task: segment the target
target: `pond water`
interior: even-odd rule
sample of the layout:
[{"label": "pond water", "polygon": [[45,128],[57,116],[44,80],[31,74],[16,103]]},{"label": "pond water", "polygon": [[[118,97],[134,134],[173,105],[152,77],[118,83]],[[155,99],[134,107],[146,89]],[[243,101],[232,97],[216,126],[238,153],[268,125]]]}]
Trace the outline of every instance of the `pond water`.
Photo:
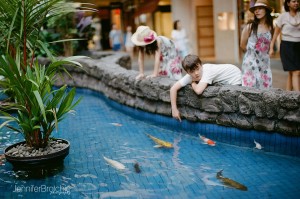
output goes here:
[{"label": "pond water", "polygon": [[[9,162],[4,162],[0,167],[0,198],[145,198],[273,198],[300,198],[300,158],[296,156],[288,156],[273,152],[277,144],[267,142],[268,133],[257,133],[253,131],[242,131],[249,136],[237,136],[242,134],[239,130],[208,124],[185,122],[180,123],[172,119],[152,115],[135,109],[127,108],[110,101],[104,96],[95,92],[84,89],[77,89],[77,96],[84,96],[83,100],[76,108],[76,114],[68,116],[59,126],[59,132],[53,132],[53,136],[68,139],[71,144],[70,152],[63,164],[50,171],[24,171],[14,170]],[[0,130],[0,154],[3,153],[4,148],[13,143],[23,140],[22,136],[11,131]],[[174,148],[156,148],[154,141],[149,138],[146,133],[173,144]],[[123,170],[119,170],[111,166],[104,160],[103,156],[117,161],[127,167]],[[198,132],[216,141],[216,146],[204,145],[198,136]],[[281,151],[292,151],[297,149],[284,146],[281,135],[270,135],[271,139],[279,140]],[[259,150],[254,148],[254,139],[262,144],[263,148]],[[223,169],[223,179],[217,178],[217,173]],[[140,172],[133,166],[138,163]],[[42,172],[44,177],[34,175]],[[221,129],[223,134],[214,134]],[[175,124],[168,124],[171,119]],[[231,145],[238,142],[239,146]]]}]

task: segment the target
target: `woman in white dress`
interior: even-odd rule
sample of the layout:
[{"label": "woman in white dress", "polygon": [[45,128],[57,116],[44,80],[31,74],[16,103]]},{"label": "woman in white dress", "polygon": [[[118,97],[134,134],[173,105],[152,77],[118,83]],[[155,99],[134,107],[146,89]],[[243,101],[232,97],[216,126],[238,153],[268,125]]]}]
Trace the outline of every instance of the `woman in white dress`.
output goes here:
[{"label": "woman in white dress", "polygon": [[171,33],[171,37],[174,42],[175,46],[179,53],[182,59],[189,53],[188,50],[188,41],[185,29],[182,28],[181,23],[179,20],[175,20],[173,24],[173,29]]},{"label": "woman in white dress", "polygon": [[132,32],[132,28],[131,26],[127,26],[126,30],[125,39],[125,48],[126,52],[130,55],[131,59],[132,60],[133,60],[134,54],[134,45],[132,41],[131,42]]}]

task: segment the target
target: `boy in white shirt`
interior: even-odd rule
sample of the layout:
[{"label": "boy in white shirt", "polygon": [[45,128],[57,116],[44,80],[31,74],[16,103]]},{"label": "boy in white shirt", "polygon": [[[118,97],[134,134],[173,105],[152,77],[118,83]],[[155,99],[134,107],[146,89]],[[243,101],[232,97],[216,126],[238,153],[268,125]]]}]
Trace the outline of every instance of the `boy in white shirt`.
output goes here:
[{"label": "boy in white shirt", "polygon": [[184,77],[179,80],[171,87],[170,92],[171,103],[172,111],[172,116],[180,121],[181,121],[180,113],[177,107],[177,94],[178,90],[190,83],[195,93],[199,95],[202,94],[205,89],[208,85],[217,83],[224,85],[241,85],[241,73],[240,69],[236,66],[231,64],[203,64],[198,56],[194,55],[187,55],[182,62],[182,68],[188,73]]}]

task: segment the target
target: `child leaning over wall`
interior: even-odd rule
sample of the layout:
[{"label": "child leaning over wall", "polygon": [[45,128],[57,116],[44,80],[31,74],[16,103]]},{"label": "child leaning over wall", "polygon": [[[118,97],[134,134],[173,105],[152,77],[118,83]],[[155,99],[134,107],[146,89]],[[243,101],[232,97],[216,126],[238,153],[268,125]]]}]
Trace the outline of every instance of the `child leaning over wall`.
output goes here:
[{"label": "child leaning over wall", "polygon": [[179,80],[171,87],[170,91],[170,95],[172,112],[172,116],[180,121],[181,121],[180,113],[177,107],[177,94],[178,90],[190,83],[195,93],[201,95],[208,85],[215,84],[217,83],[223,85],[241,85],[241,73],[240,69],[236,66],[231,64],[203,64],[198,56],[194,55],[187,55],[182,62],[182,68],[188,73],[184,77]]}]

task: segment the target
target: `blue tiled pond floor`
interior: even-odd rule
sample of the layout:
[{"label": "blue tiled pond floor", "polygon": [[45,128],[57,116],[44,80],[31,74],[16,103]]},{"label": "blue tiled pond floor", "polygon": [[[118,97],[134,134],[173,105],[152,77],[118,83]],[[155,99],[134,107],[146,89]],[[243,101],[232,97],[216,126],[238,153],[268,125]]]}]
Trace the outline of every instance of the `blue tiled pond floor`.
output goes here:
[{"label": "blue tiled pond floor", "polygon": [[[59,126],[59,132],[54,132],[53,136],[68,139],[71,143],[70,154],[66,157],[63,167],[55,174],[42,179],[31,179],[26,173],[19,171],[13,171],[10,163],[6,162],[0,168],[0,198],[119,198],[199,198],[203,199],[228,198],[279,198],[300,198],[300,158],[295,156],[288,156],[262,150],[254,149],[253,139],[249,139],[249,143],[241,146],[236,146],[217,141],[216,146],[212,147],[202,143],[196,135],[201,131],[204,135],[206,127],[194,133],[178,128],[168,128],[130,116],[131,109],[125,109],[121,112],[112,107],[104,96],[84,89],[77,89],[78,96],[84,96],[83,100],[76,108],[77,113],[68,117]],[[9,145],[22,140],[21,136],[9,131],[0,131],[0,153]],[[227,186],[217,179],[215,174],[223,168],[223,176],[247,186],[247,192]],[[145,133],[151,134],[156,137],[173,143],[174,149],[153,148],[154,143]],[[117,170],[109,165],[104,161],[103,156],[119,161],[127,167],[124,171]],[[140,165],[141,173],[136,173],[134,167],[135,162]],[[216,135],[206,133],[216,140]],[[192,123],[182,123],[181,125],[195,125]],[[111,123],[119,123],[123,126],[116,126]],[[264,147],[266,142],[261,138]],[[253,133],[253,138],[258,139]]]}]

